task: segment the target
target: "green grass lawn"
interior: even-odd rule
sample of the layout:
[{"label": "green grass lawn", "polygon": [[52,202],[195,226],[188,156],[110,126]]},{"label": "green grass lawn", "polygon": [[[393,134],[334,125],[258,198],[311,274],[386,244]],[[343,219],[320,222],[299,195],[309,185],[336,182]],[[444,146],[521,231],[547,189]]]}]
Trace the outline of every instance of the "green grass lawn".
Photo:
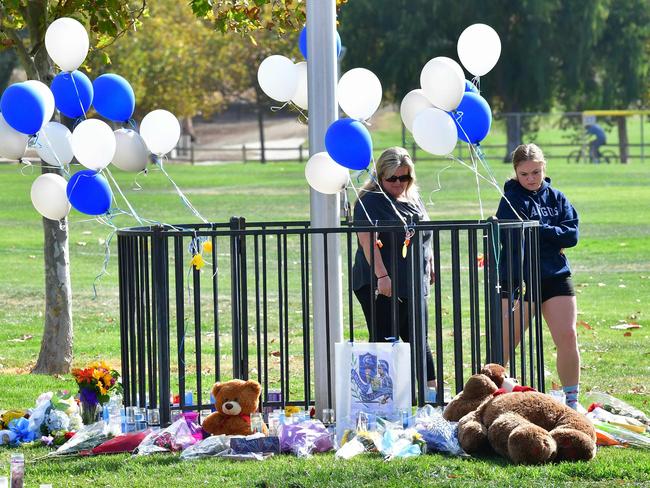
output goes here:
[{"label": "green grass lawn", "polygon": [[[603,389],[646,411],[650,411],[650,352],[649,331],[650,261],[648,209],[650,205],[650,163],[623,165],[567,165],[563,158],[550,159],[548,170],[554,185],[563,190],[578,210],[581,220],[581,243],[569,252],[578,293],[583,390]],[[364,486],[368,485],[409,486],[467,483],[502,485],[547,484],[606,484],[631,482],[650,483],[650,455],[644,451],[606,448],[592,462],[531,467],[511,467],[498,459],[460,460],[436,455],[389,463],[367,457],[343,463],[326,454],[307,460],[283,457],[258,464],[205,461],[186,464],[171,456],[132,460],[124,456],[86,460],[66,460],[28,465],[28,487],[44,481],[59,486],[243,486]],[[29,199],[29,189],[36,175],[15,165],[0,164],[0,359],[0,409],[32,406],[41,391],[74,387],[70,376],[48,377],[28,374],[38,355],[43,319],[43,238],[41,222]],[[167,165],[168,171],[196,207],[209,221],[224,222],[234,215],[246,216],[248,221],[309,219],[309,193],[301,164],[292,163],[203,166]],[[100,357],[119,367],[119,319],[115,241],[107,273],[99,283],[97,299],[93,297],[92,283],[101,270],[110,228],[73,211],[70,218],[70,240],[75,338],[75,366]],[[479,201],[474,175],[453,161],[436,160],[417,163],[418,183],[432,219],[474,219],[494,214],[499,196],[495,189],[482,183]],[[168,181],[155,169],[135,182],[134,176],[117,171],[113,172],[131,203],[143,217],[170,223],[194,222],[196,218],[184,207]],[[376,147],[399,143],[400,137],[394,129],[394,116],[388,115],[373,126]],[[548,382],[556,380],[552,344],[547,333],[545,342]],[[509,166],[489,158],[499,185],[512,173]],[[643,326],[628,335],[609,327],[621,321],[635,322]],[[7,469],[10,450],[0,450],[0,476]],[[114,220],[118,227],[135,225],[135,220],[122,215]],[[28,457],[41,456],[45,450],[25,449]]]}]

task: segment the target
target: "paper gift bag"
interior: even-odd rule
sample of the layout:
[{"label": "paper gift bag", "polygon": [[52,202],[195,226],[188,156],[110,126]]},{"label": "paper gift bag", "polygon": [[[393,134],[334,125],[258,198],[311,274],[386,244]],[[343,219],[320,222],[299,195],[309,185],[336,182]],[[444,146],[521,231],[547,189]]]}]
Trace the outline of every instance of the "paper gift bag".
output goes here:
[{"label": "paper gift bag", "polygon": [[411,409],[411,372],[410,345],[404,342],[380,343],[343,342],[335,344],[337,438],[341,439],[345,429],[354,428],[358,416],[360,412],[390,419],[396,418],[400,409]]}]

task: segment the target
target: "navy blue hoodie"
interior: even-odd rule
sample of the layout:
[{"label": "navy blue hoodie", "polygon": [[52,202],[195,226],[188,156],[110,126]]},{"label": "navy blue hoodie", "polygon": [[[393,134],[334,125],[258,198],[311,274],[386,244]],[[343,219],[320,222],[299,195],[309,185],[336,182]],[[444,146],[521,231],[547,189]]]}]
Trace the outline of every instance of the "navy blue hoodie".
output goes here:
[{"label": "navy blue hoodie", "polygon": [[[517,180],[508,180],[504,186],[504,194],[521,218],[525,220],[538,220],[540,224],[540,266],[542,279],[571,275],[568,259],[560,250],[576,246],[579,235],[578,227],[579,221],[577,212],[561,191],[551,188],[551,180],[547,176],[538,191],[530,191],[521,186]],[[502,197],[497,212],[497,218],[507,220],[511,219],[519,220],[506,200]]]}]

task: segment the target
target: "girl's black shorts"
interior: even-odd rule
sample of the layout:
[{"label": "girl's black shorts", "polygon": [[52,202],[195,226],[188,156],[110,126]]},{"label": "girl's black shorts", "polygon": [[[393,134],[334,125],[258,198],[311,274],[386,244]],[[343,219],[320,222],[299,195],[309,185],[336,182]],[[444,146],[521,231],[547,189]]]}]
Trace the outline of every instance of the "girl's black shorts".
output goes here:
[{"label": "girl's black shorts", "polygon": [[[556,296],[575,296],[575,292],[571,278],[571,275],[564,275],[566,276],[552,277],[541,280],[541,291],[542,303]],[[507,299],[510,294],[510,289],[507,283],[503,283],[502,286],[501,297]],[[525,291],[524,294],[524,300],[529,302],[530,292],[524,284]],[[520,295],[519,287],[517,287],[512,298],[514,300],[518,299]]]}]

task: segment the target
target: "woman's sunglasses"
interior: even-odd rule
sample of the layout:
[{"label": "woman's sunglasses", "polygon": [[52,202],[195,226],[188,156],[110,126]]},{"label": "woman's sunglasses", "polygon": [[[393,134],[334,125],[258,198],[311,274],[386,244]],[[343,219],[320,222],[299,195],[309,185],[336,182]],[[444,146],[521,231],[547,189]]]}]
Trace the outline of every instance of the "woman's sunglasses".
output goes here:
[{"label": "woman's sunglasses", "polygon": [[410,175],[406,175],[398,176],[393,175],[393,176],[387,178],[383,178],[385,179],[385,181],[393,183],[397,181],[403,182],[408,182],[412,180],[412,178]]}]

